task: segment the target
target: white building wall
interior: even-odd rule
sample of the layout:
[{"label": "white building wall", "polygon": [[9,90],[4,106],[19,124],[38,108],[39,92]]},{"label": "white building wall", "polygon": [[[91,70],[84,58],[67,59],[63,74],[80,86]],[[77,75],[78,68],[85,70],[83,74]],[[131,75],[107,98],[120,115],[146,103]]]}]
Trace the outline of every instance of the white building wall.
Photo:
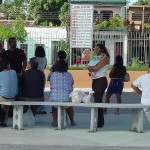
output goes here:
[{"label": "white building wall", "polygon": [[[25,28],[28,34],[26,40],[27,41],[22,44],[28,44],[28,50],[27,57],[28,59],[34,56],[35,49],[36,44],[44,44],[44,48],[45,48],[46,55],[48,62],[48,64],[52,64],[53,63],[52,60],[53,55],[52,48],[52,41],[60,41],[67,38],[67,35],[66,28],[56,27],[47,28],[39,27],[27,27]],[[20,47],[20,44],[22,43],[18,43],[18,47]]]}]

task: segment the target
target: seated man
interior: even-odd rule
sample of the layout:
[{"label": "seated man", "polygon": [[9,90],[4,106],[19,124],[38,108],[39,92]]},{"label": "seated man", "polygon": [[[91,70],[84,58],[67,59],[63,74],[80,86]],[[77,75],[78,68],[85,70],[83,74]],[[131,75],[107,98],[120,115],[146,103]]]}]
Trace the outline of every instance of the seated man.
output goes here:
[{"label": "seated man", "polygon": [[[21,100],[28,101],[44,101],[44,94],[45,80],[45,76],[43,72],[37,69],[38,67],[38,62],[35,57],[34,57],[30,59],[29,64],[29,70],[24,71],[23,75],[22,73],[21,82]],[[31,109],[34,115],[34,117],[39,106],[31,106]],[[26,110],[28,108],[27,106]]]},{"label": "seated man", "polygon": [[[0,63],[0,101],[9,101],[14,100],[16,95],[17,95],[18,91],[18,82],[17,75],[15,71],[10,69],[10,65],[8,60],[3,59]],[[0,108],[0,122],[2,127],[6,127],[7,125],[8,114],[9,106],[5,105],[2,105]]]}]

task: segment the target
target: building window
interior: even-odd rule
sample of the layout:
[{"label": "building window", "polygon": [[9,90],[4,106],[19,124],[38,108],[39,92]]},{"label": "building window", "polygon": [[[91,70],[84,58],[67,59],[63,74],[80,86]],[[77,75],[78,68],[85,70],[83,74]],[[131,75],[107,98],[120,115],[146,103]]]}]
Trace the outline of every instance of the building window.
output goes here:
[{"label": "building window", "polygon": [[42,46],[44,49],[44,44],[35,44],[35,50],[38,46]]},{"label": "building window", "polygon": [[20,47],[24,52],[27,58],[28,48],[28,44],[20,44]]},{"label": "building window", "polygon": [[108,10],[109,11],[105,10],[107,11],[104,10],[100,12],[101,21],[106,20],[108,20],[113,17],[113,12]]}]

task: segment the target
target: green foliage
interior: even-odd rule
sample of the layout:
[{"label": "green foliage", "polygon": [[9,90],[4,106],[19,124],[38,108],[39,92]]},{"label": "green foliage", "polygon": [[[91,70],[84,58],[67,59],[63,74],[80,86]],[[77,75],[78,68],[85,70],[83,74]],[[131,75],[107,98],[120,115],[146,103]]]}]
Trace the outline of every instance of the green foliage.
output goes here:
[{"label": "green foliage", "polygon": [[69,70],[87,70],[87,67],[89,66],[85,65],[71,65],[70,67],[69,65]]},{"label": "green foliage", "polygon": [[51,23],[55,26],[61,25],[59,24],[61,23],[57,17],[59,16],[54,16],[52,13],[54,12],[59,14],[60,10],[60,9],[67,0],[30,0],[29,2],[28,11],[29,9],[28,15],[28,19],[34,19],[34,20],[37,24],[41,24],[41,23],[46,21],[49,22],[53,22]]},{"label": "green foliage", "polygon": [[121,27],[126,28],[129,23],[129,21],[128,20],[123,18],[119,16],[115,16],[111,18],[110,19],[109,21],[105,20],[100,22],[100,23],[96,25],[96,29],[99,30],[103,30],[108,28],[112,30],[115,30],[116,27]]},{"label": "green foliage", "polygon": [[64,4],[60,9],[60,11],[59,18],[61,22],[61,26],[67,26],[65,25],[69,26],[70,24],[69,9],[68,11],[69,7],[68,9],[69,5],[69,3],[65,2]]},{"label": "green foliage", "polygon": [[8,19],[12,19],[21,18],[25,19],[26,14],[23,3],[25,1],[23,0],[13,0],[15,1],[9,0],[5,0],[4,3],[4,7],[8,17]]},{"label": "green foliage", "polygon": [[110,26],[110,22],[106,20],[103,21],[96,25],[96,29],[98,30],[102,30],[108,28]]},{"label": "green foliage", "polygon": [[146,23],[145,22],[144,27],[144,28],[147,30],[145,31],[150,33],[150,23]]},{"label": "green foliage", "polygon": [[70,57],[70,53],[69,42],[66,40],[60,40],[62,41],[58,41],[52,42],[52,47],[58,51],[60,50],[64,50],[66,52],[67,56],[67,60],[69,61]]},{"label": "green foliage", "polygon": [[132,5],[150,5],[150,0],[139,0]]},{"label": "green foliage", "polygon": [[26,35],[27,37],[27,33],[25,29],[24,28],[24,23],[22,19],[17,19],[12,22],[12,26],[11,28],[1,25],[0,26],[0,30],[1,28],[0,32],[0,36],[2,40],[6,41],[11,37],[15,37],[19,42],[23,43],[25,40]]},{"label": "green foliage", "polygon": [[127,70],[134,71],[143,71],[147,70],[148,66],[144,65],[146,66],[140,64],[140,61],[138,57],[135,57],[134,59],[133,57],[133,61],[131,65],[130,66],[126,66],[127,68]]}]

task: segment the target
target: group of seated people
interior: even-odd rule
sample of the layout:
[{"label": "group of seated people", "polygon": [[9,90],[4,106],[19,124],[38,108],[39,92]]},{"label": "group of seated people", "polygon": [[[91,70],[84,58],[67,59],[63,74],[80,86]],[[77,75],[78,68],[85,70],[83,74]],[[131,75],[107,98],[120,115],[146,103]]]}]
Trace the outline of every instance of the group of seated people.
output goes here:
[{"label": "group of seated people", "polygon": [[[45,81],[45,77],[44,73],[37,69],[38,65],[38,63],[35,57],[33,58],[31,58],[29,62],[29,69],[23,72],[23,73],[20,78],[19,89],[18,86],[18,78],[16,72],[10,68],[10,64],[8,60],[7,59],[3,59],[0,63],[0,101],[8,101],[15,100],[16,97],[19,93],[19,99],[25,101],[40,101],[44,100],[44,93]],[[1,126],[7,126],[8,114],[9,106],[4,105],[3,107],[1,106],[0,112],[1,114],[0,118]],[[37,111],[38,106],[31,106],[31,109],[34,115],[36,114],[36,109]]]},{"label": "group of seated people", "polygon": [[[0,101],[7,101],[16,100],[17,96],[17,100],[26,101],[44,101],[44,95],[45,81],[46,81],[44,73],[38,69],[38,61],[36,57],[32,57],[34,58],[30,58],[28,68],[26,68],[26,70],[22,72],[22,74],[18,76],[18,75],[15,70],[11,69],[9,60],[7,59],[2,59],[0,62]],[[52,67],[51,71],[49,75],[48,79],[51,85],[51,93],[50,91],[49,101],[56,102],[67,102],[72,100],[69,98],[69,94],[72,92],[73,88],[73,79],[71,74],[67,72],[68,70],[68,65],[66,61],[65,62],[66,53],[63,51],[59,51],[61,52],[58,52],[59,61],[56,61]],[[2,127],[6,127],[7,125],[9,106],[3,105],[0,108],[0,124]],[[70,119],[71,123],[72,126],[76,125],[74,121],[74,112],[72,107],[67,107],[66,111]],[[57,109],[56,107],[52,107],[52,111],[53,119],[52,126],[57,126]],[[40,106],[32,106],[30,107],[32,111],[34,116],[35,116]],[[24,113],[28,110],[29,106],[25,106],[24,109]],[[62,87],[65,85],[68,90],[67,91]],[[60,82],[62,82],[65,84],[60,84]]]}]

